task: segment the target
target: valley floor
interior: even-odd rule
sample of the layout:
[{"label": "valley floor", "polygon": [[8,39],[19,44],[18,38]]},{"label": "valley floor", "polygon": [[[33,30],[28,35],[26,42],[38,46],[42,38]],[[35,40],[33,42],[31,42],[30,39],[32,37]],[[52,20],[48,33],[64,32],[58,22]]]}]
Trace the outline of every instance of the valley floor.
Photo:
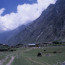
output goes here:
[{"label": "valley floor", "polygon": [[[57,47],[49,47],[35,48],[19,48],[15,51],[11,52],[0,52],[0,65],[65,65],[65,46],[57,46],[59,47],[55,46]],[[37,54],[40,52],[42,56],[38,57]]]}]

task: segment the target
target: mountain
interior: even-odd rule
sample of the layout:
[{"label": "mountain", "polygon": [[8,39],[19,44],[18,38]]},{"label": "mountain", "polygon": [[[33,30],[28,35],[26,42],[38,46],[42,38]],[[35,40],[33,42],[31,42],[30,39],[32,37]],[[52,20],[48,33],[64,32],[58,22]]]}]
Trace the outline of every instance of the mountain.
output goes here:
[{"label": "mountain", "polygon": [[0,32],[0,44],[4,44],[2,43],[6,44],[7,43],[7,39],[8,40],[14,36],[15,36],[27,26],[23,25],[14,30],[10,31]]},{"label": "mountain", "polygon": [[19,33],[15,36],[13,36],[10,40],[9,38],[8,43],[12,45],[20,43],[39,43],[48,42],[57,41],[55,40],[60,41],[65,41],[65,0],[56,0],[58,1],[54,4],[51,4],[46,10],[42,12],[41,16],[39,18],[29,25]]}]

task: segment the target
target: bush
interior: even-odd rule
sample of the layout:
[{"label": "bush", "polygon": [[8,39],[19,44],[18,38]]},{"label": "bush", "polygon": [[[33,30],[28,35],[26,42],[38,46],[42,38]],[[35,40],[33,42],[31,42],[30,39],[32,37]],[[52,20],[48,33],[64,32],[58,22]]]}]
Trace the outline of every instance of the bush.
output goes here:
[{"label": "bush", "polygon": [[53,53],[57,53],[55,50]]},{"label": "bush", "polygon": [[46,51],[45,49],[44,51]]},{"label": "bush", "polygon": [[39,52],[37,55],[39,57],[43,55]]}]

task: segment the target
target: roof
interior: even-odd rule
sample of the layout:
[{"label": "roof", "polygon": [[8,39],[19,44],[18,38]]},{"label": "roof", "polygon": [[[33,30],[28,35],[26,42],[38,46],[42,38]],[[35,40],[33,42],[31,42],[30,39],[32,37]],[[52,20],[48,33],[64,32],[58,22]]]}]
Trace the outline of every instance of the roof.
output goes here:
[{"label": "roof", "polygon": [[27,44],[30,45],[37,45],[35,44]]}]

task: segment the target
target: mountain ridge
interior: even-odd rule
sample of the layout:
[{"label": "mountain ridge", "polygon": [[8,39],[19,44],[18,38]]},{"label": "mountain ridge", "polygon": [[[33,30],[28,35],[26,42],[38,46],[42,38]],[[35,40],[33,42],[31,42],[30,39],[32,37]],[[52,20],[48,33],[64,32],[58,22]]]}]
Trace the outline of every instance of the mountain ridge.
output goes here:
[{"label": "mountain ridge", "polygon": [[39,43],[48,42],[57,41],[55,40],[60,41],[64,41],[65,39],[65,10],[64,5],[65,7],[65,1],[63,0],[57,0],[58,1],[54,4],[51,4],[46,10],[42,12],[41,16],[32,23],[29,25],[23,30],[14,37],[12,37],[9,41],[8,39],[8,43],[14,45],[15,44],[24,43],[28,44],[26,43]]}]

